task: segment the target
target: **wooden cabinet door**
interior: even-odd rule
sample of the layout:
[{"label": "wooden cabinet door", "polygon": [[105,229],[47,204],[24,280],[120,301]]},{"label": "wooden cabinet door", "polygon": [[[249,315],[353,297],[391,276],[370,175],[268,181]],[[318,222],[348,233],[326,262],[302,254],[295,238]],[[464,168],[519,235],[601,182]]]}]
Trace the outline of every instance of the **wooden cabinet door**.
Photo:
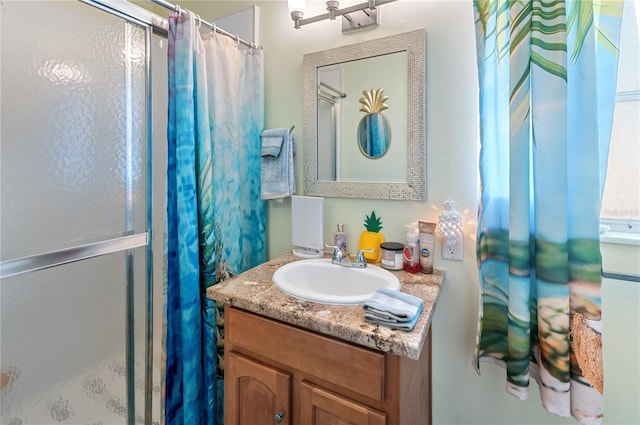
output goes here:
[{"label": "wooden cabinet door", "polygon": [[339,395],[335,394],[308,382],[303,381],[301,384],[300,395],[300,418],[301,424],[312,425],[385,425],[387,416],[383,413]]},{"label": "wooden cabinet door", "polygon": [[231,351],[225,355],[225,404],[224,408],[225,424],[242,425],[250,424],[255,425],[270,425],[275,423],[283,425],[290,425],[291,375],[275,368],[256,361]]}]

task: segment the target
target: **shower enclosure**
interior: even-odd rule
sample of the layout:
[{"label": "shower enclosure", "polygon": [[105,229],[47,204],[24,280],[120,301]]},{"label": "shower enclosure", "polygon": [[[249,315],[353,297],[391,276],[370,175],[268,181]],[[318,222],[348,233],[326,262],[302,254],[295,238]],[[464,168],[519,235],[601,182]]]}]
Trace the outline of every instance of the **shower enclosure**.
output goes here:
[{"label": "shower enclosure", "polygon": [[166,160],[166,36],[151,27],[152,15],[136,6],[121,2],[63,1],[19,2],[0,2],[1,37],[0,238],[0,368],[1,424],[108,424],[160,423],[160,413],[163,234]]},{"label": "shower enclosure", "polygon": [[318,81],[320,81],[317,92],[317,114],[318,147],[323,146],[318,151],[318,180],[335,181],[340,181],[342,177],[341,172],[341,145],[342,141],[341,134],[342,125],[341,121],[342,99],[347,95],[334,87],[342,87],[342,68],[340,64],[318,68]]}]

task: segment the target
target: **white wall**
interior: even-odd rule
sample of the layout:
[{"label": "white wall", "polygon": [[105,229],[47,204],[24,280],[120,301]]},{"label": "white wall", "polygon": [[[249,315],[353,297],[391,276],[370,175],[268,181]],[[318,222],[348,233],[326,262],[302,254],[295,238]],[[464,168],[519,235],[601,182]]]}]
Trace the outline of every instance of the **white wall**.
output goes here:
[{"label": "white wall", "polygon": [[[295,124],[294,135],[298,142],[298,154],[295,163],[298,194],[302,194],[303,164],[302,55],[308,53],[422,28],[427,31],[427,202],[411,202],[325,198],[325,239],[329,241],[336,223],[345,223],[351,247],[356,247],[365,215],[374,210],[382,219],[387,240],[404,241],[404,224],[421,219],[436,221],[445,200],[453,197],[463,215],[465,224],[465,262],[445,262],[437,254],[434,265],[448,272],[433,322],[433,418],[435,424],[574,424],[574,419],[560,418],[548,413],[541,407],[536,383],[532,383],[529,401],[520,401],[505,393],[505,372],[496,366],[482,365],[480,377],[476,374],[471,364],[475,341],[479,285],[475,257],[475,233],[478,184],[477,173],[477,80],[472,1],[404,0],[382,7],[382,23],[380,28],[342,35],[339,20],[318,22],[295,31],[289,17],[286,0],[257,2],[261,9],[260,40],[265,47],[266,127],[288,127]],[[638,350],[640,335],[639,299],[640,284],[617,285],[606,281],[604,288],[603,317],[605,330],[605,424],[640,424]],[[268,210],[268,255],[272,258],[290,250],[290,201],[281,204],[270,203]],[[183,2],[186,7],[212,19],[246,7],[253,2],[233,1],[198,2]],[[623,264],[639,259],[637,249],[627,256]]]}]

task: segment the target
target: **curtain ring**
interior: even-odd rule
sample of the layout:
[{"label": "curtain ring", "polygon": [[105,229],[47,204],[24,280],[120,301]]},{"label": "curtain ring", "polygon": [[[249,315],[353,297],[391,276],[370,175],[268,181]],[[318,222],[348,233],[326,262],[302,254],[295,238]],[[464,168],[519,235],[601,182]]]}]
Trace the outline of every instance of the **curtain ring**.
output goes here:
[{"label": "curtain ring", "polygon": [[210,32],[210,36],[213,38],[215,38],[217,35],[217,27],[214,21],[212,24],[213,28]]},{"label": "curtain ring", "polygon": [[178,5],[176,5],[176,9],[175,9],[178,14],[178,16],[182,17],[183,12],[182,8]]},{"label": "curtain ring", "polygon": [[195,16],[197,21],[197,25],[196,27],[198,31],[200,30],[202,23],[202,21],[200,15],[196,14]]},{"label": "curtain ring", "polygon": [[239,35],[237,33],[235,36],[236,46],[236,48],[238,48],[240,43]]}]

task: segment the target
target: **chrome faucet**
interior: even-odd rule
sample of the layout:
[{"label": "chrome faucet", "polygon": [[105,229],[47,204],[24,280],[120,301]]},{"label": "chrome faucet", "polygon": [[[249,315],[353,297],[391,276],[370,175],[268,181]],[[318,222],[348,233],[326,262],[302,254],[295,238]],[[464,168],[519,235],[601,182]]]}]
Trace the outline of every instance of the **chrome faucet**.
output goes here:
[{"label": "chrome faucet", "polygon": [[352,262],[347,251],[342,249],[339,247],[325,244],[325,247],[334,249],[334,250],[331,262],[334,264],[339,265],[344,267],[363,268],[367,268],[367,263],[365,259],[364,254],[366,252],[370,253],[375,252],[375,249],[364,250],[359,250],[355,257],[355,261]]}]

